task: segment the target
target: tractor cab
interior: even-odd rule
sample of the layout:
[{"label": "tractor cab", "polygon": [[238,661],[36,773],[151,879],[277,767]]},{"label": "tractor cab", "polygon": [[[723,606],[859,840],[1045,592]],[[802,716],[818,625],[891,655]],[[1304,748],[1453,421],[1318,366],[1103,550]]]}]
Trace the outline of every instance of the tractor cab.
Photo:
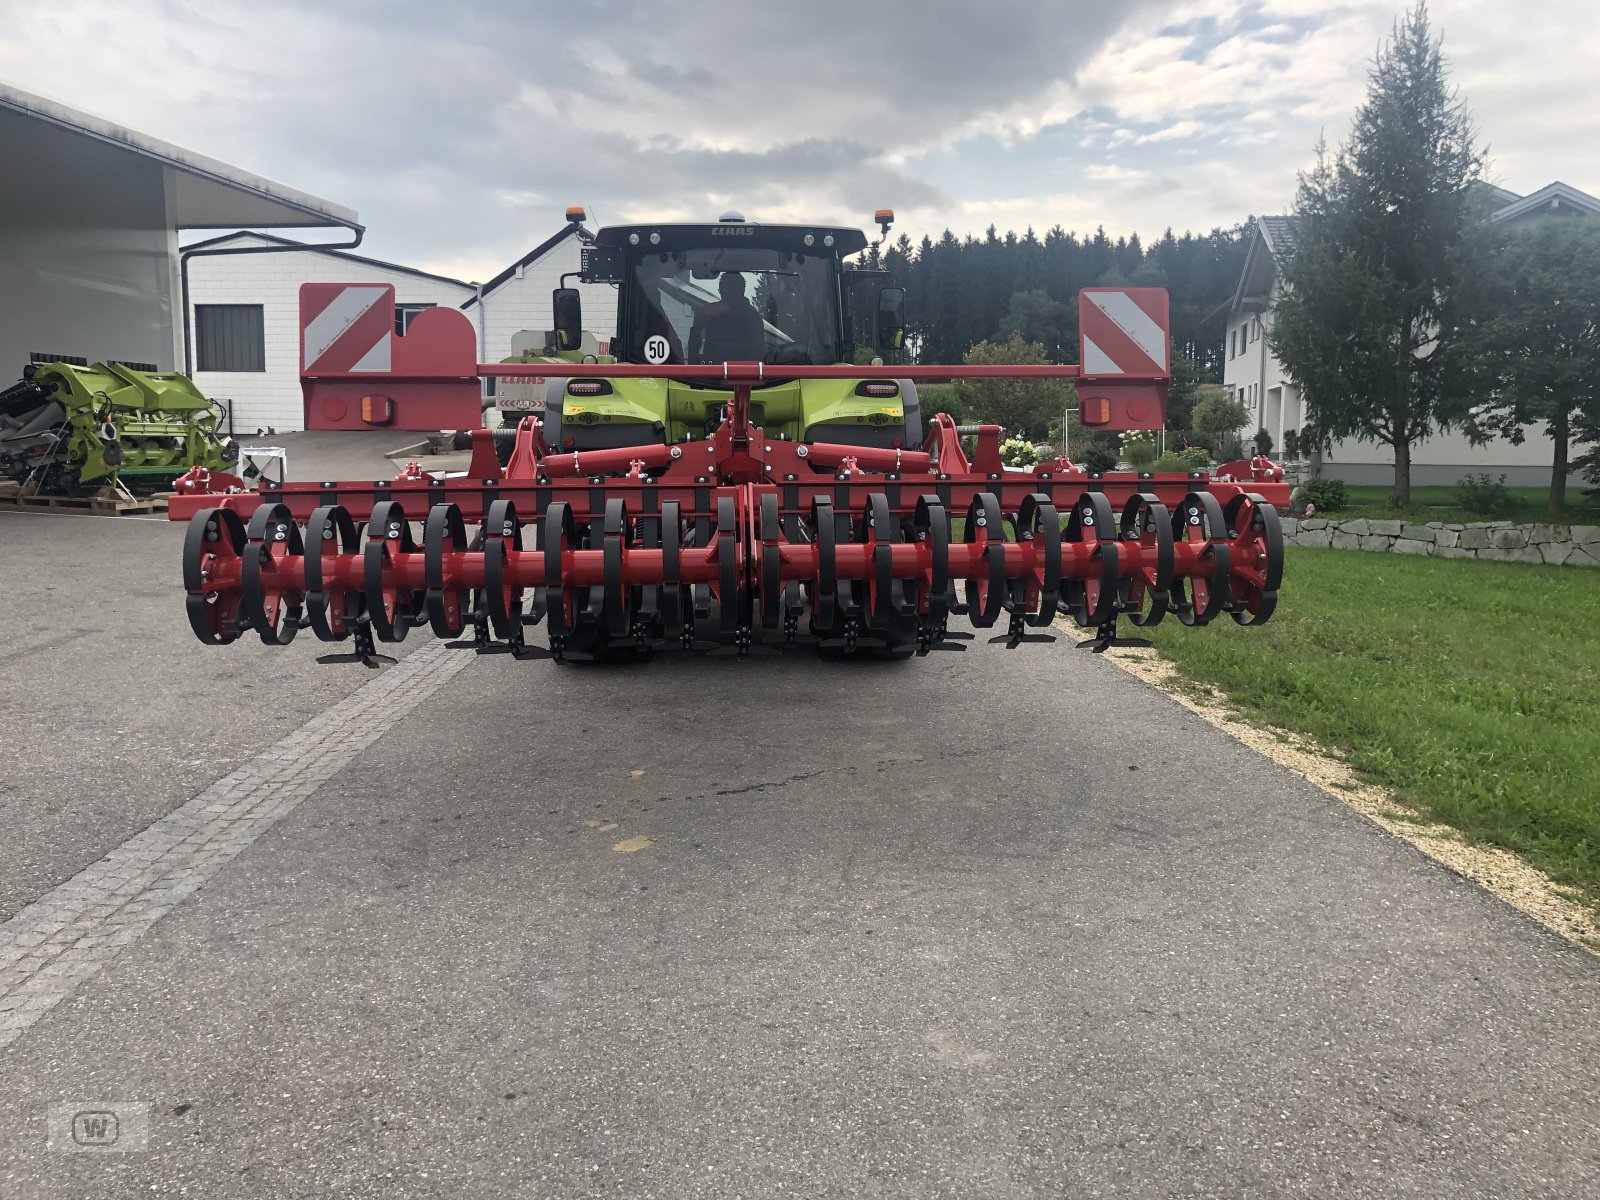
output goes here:
[{"label": "tractor cab", "polygon": [[[659,366],[738,362],[780,366],[824,366],[878,359],[893,364],[903,343],[905,294],[887,271],[857,269],[844,261],[868,248],[867,236],[857,229],[817,225],[764,225],[730,212],[714,223],[612,226],[585,237],[579,281],[618,287],[617,324],[609,349],[618,362]],[[547,392],[545,426],[553,444],[578,450],[702,438],[719,424],[729,394],[721,381],[685,380],[616,380],[571,391],[565,381],[552,381]],[[908,381],[874,384],[859,392],[856,383],[792,380],[757,390],[751,417],[777,437],[907,447],[921,445],[922,430],[914,386]],[[579,292],[563,285],[553,297],[553,350],[575,351],[583,328]],[[883,209],[878,218],[886,231],[893,214]]]},{"label": "tractor cab", "polygon": [[[867,239],[860,230],[839,227],[761,225],[730,212],[714,224],[617,226],[601,229],[584,248],[580,279],[587,283],[610,283],[619,288],[617,330],[611,348],[621,361],[652,364],[758,361],[775,365],[823,365],[851,361],[860,348],[892,353],[902,337],[904,295],[889,273],[848,268],[843,260],[867,248]],[[576,291],[561,289],[556,306],[558,339],[572,329]]]}]

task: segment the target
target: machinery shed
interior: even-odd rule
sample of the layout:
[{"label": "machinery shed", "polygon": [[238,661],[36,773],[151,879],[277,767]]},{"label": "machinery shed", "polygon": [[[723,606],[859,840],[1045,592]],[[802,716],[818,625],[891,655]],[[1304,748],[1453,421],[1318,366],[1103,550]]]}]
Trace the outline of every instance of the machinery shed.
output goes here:
[{"label": "machinery shed", "polygon": [[319,227],[360,231],[354,211],[41,96],[0,83],[0,153],[8,167],[0,176],[0,377],[13,378],[35,356],[143,364],[162,370],[182,369],[184,353],[178,230],[214,228]]}]

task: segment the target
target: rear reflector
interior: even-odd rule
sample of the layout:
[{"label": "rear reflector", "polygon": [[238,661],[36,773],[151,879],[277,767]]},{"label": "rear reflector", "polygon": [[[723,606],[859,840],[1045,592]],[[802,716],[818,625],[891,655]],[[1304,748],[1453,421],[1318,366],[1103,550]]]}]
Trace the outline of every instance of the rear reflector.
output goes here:
[{"label": "rear reflector", "polygon": [[1110,399],[1103,397],[1085,398],[1080,401],[1080,422],[1086,426],[1099,426],[1109,424],[1112,418]]},{"label": "rear reflector", "polygon": [[394,421],[394,404],[392,399],[386,396],[364,395],[361,399],[361,420],[370,425],[388,425]]}]

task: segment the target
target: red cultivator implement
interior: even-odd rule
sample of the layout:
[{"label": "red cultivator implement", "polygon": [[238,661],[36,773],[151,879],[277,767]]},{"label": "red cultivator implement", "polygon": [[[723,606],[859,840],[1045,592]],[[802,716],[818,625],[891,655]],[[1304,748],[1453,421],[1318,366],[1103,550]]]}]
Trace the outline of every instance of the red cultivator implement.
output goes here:
[{"label": "red cultivator implement", "polygon": [[[740,655],[807,642],[832,651],[901,656],[962,648],[973,635],[950,627],[957,614],[1009,647],[1043,639],[1059,611],[1093,631],[1096,650],[1114,643],[1120,618],[1145,627],[1170,617],[1197,627],[1225,614],[1246,626],[1268,620],[1277,599],[1283,552],[1274,505],[1288,499],[1281,471],[1262,458],[1216,475],[1088,474],[1063,458],[1023,470],[1002,466],[998,426],[962,432],[947,415],[934,416],[916,445],[874,444],[852,423],[813,426],[808,438],[770,433],[753,419],[772,389],[848,380],[861,396],[901,395],[908,430],[916,379],[1056,378],[1077,380],[1081,419],[1104,428],[1161,427],[1166,385],[1165,294],[1113,288],[1084,295],[1084,366],[946,367],[824,366],[763,361],[476,364],[461,314],[431,309],[400,339],[380,317],[371,324],[393,349],[305,377],[308,424],[348,426],[353,419],[433,428],[441,405],[476,404],[481,375],[546,377],[569,398],[560,428],[577,430],[573,398],[617,394],[634,379],[715,401],[715,421],[702,436],[671,437],[658,422],[648,441],[623,444],[598,420],[592,437],[545,441],[555,417],[523,419],[504,467],[494,431],[475,430],[471,463],[464,476],[436,479],[414,466],[383,482],[289,482],[247,493],[232,476],[187,477],[169,511],[191,521],[183,557],[189,620],[200,640],[221,645],[251,631],[269,644],[286,644],[304,627],[326,642],[354,638],[354,654],[332,656],[375,664],[377,647],[424,625],[463,648],[569,660],[682,648],[721,648]],[[1145,358],[1133,356],[1115,319],[1130,306]],[[524,628],[543,622],[548,647],[526,645]],[[1139,318],[1161,330],[1156,348]]]}]

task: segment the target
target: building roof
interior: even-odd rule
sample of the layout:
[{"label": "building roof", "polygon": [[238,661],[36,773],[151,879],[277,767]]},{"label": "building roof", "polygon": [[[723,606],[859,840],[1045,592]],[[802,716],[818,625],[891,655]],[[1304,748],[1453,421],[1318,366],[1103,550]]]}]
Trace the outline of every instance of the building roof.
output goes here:
[{"label": "building roof", "polygon": [[1600,199],[1557,180],[1523,198],[1517,199],[1494,212],[1490,219],[1497,223],[1503,223],[1544,211],[1568,207],[1578,213],[1600,213]]},{"label": "building roof", "polygon": [[242,226],[358,226],[356,211],[172,144],[104,118],[0,82],[0,115],[13,114],[59,130],[67,137],[86,139],[141,158],[153,160],[173,170],[173,225],[178,228],[236,228]]},{"label": "building roof", "polygon": [[335,248],[328,248],[267,233],[252,231],[240,231],[181,246],[183,251],[220,246],[232,241],[251,239],[275,244],[296,252],[314,252],[383,269],[450,284],[468,290],[475,288],[475,283],[441,275]]},{"label": "building roof", "polygon": [[1229,299],[1206,315],[1208,320],[1225,312],[1232,314],[1249,307],[1255,310],[1265,307],[1272,283],[1274,262],[1293,253],[1295,243],[1296,217],[1285,215],[1253,217],[1244,266],[1234,292]]},{"label": "building roof", "polygon": [[1479,179],[1468,185],[1468,193],[1484,196],[1490,203],[1492,210],[1496,211],[1521,199],[1521,195],[1510,190]]},{"label": "building roof", "polygon": [[[557,232],[481,286],[481,295],[486,297],[512,279],[521,271],[548,253],[566,239],[576,235],[579,227],[575,224],[567,223]],[[476,303],[479,296],[474,296],[465,301],[460,307],[466,308]]]},{"label": "building roof", "polygon": [[1257,227],[1265,239],[1268,249],[1275,259],[1291,256],[1294,250],[1297,221],[1293,216],[1285,215],[1263,216],[1257,219]]}]

